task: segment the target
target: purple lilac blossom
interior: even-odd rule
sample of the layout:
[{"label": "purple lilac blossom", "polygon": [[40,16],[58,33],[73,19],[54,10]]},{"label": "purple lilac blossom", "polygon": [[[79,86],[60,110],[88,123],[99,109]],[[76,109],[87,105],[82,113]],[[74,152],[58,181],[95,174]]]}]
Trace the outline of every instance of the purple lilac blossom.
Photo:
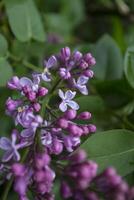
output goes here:
[{"label": "purple lilac blossom", "polygon": [[89,78],[85,76],[83,76],[83,75],[79,77],[76,83],[75,79],[73,79],[74,84],[74,88],[75,86],[82,94],[87,95],[88,95],[88,91],[86,85],[84,85],[88,82]]},{"label": "purple lilac blossom", "polygon": [[50,82],[51,80],[51,74],[49,70],[51,68],[55,66],[57,62],[57,60],[55,56],[51,56],[48,60],[47,62],[45,59],[44,63],[44,67],[45,65],[44,71],[41,75],[42,79],[47,82]]},{"label": "purple lilac blossom", "polygon": [[0,138],[0,148],[5,151],[4,155],[2,159],[3,162],[7,162],[13,158],[14,160],[19,161],[20,159],[20,155],[18,151],[18,150],[27,146],[27,142],[21,142],[17,144],[16,145],[17,139],[17,134],[15,129],[12,133],[11,138],[11,140],[5,137]]},{"label": "purple lilac blossom", "polygon": [[96,63],[95,59],[90,52],[84,55],[82,55],[82,53],[78,51],[71,53],[71,51],[69,47],[64,47],[66,48],[62,48],[60,53],[57,57],[57,65],[59,70],[59,74],[61,78],[61,79],[65,80],[65,85],[66,83],[68,87],[78,89],[82,94],[87,95],[88,93],[86,86],[87,83],[90,77],[91,79],[93,76],[94,75],[92,69],[91,71],[91,67],[95,65]]},{"label": "purple lilac blossom", "polygon": [[79,106],[75,101],[71,100],[75,97],[76,93],[75,91],[73,92],[70,90],[66,91],[65,93],[65,95],[61,89],[59,91],[59,95],[62,100],[62,101],[59,106],[59,109],[63,112],[65,112],[67,110],[67,106],[71,107],[72,109],[77,110],[79,109]]}]

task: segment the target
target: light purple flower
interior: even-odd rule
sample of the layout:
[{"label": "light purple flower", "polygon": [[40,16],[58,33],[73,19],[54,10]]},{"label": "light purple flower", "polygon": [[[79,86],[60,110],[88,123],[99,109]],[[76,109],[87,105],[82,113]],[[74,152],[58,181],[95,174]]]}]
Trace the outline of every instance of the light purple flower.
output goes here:
[{"label": "light purple flower", "polygon": [[17,115],[16,120],[16,124],[20,123],[18,124],[20,124],[25,128],[36,128],[43,122],[42,118],[38,115],[34,115],[33,113],[29,108],[25,108],[22,112],[20,111]]},{"label": "light purple flower", "polygon": [[18,107],[21,106],[22,102],[22,100],[14,100],[10,98],[12,97],[9,97],[6,102],[6,114],[9,115],[13,116],[15,112],[16,112]]},{"label": "light purple flower", "polygon": [[28,123],[30,124],[31,123],[31,119],[34,118],[33,113],[28,105],[22,106],[21,103],[22,105],[22,101],[20,100],[12,100],[10,97],[6,102],[6,114],[10,116],[12,116],[15,121],[15,125],[18,125],[20,123],[23,127],[27,128],[29,127],[24,124]]},{"label": "light purple flower", "polygon": [[14,76],[8,81],[7,86],[9,88],[15,90],[20,90],[21,88],[19,80],[20,79],[16,76]]},{"label": "light purple flower", "polygon": [[55,64],[56,66],[57,60],[55,56],[52,56],[48,59],[49,60],[44,62],[45,66],[44,71],[41,75],[42,79],[47,82],[50,82],[51,80],[51,72],[50,74],[49,69],[53,67]]},{"label": "light purple flower", "polygon": [[89,78],[85,76],[83,76],[83,75],[79,77],[76,83],[75,79],[73,79],[74,85],[82,94],[87,95],[88,95],[88,91],[86,85],[84,85],[88,82]]},{"label": "light purple flower", "polygon": [[20,159],[20,155],[18,151],[18,149],[24,148],[27,144],[27,142],[24,142],[16,144],[17,140],[17,135],[16,131],[13,131],[12,135],[11,136],[11,140],[5,137],[0,138],[0,148],[6,151],[2,159],[3,162],[7,162],[13,158],[14,160],[19,161]]},{"label": "light purple flower", "polygon": [[70,90],[66,91],[64,95],[63,91],[60,89],[59,90],[59,95],[62,100],[61,104],[59,105],[59,109],[63,112],[65,112],[67,110],[67,106],[71,107],[72,109],[77,110],[79,109],[79,106],[75,101],[71,100],[75,97],[76,93],[75,91],[73,92]]},{"label": "light purple flower", "polygon": [[36,81],[38,80],[34,78],[34,80],[32,81],[28,78],[27,77],[23,77],[19,79],[17,76],[12,77],[8,82],[7,85],[10,89],[22,90],[25,86],[28,87],[34,91],[37,91],[38,90],[38,86],[39,82]]},{"label": "light purple flower", "polygon": [[[29,88],[33,91],[38,91],[38,88],[39,86],[35,79],[34,80],[33,82],[31,79],[30,79],[26,77],[22,77],[19,82],[22,88],[26,87],[25,86]],[[34,81],[35,81],[35,82],[34,83]]]}]

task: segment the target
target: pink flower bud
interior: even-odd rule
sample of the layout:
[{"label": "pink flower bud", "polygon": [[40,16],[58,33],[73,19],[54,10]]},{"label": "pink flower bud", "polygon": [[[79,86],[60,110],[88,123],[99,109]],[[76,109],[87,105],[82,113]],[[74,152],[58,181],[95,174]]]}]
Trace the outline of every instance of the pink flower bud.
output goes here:
[{"label": "pink flower bud", "polygon": [[58,124],[61,128],[66,129],[68,126],[68,122],[65,118],[61,118],[58,120]]},{"label": "pink flower bud", "polygon": [[66,116],[64,117],[70,120],[74,119],[75,118],[77,114],[76,110],[70,109],[66,111],[64,116]]},{"label": "pink flower bud", "polygon": [[48,93],[48,89],[44,87],[40,87],[38,91],[38,96],[44,96]]},{"label": "pink flower bud", "polygon": [[77,116],[77,119],[87,120],[91,118],[91,113],[86,111],[81,113]]}]

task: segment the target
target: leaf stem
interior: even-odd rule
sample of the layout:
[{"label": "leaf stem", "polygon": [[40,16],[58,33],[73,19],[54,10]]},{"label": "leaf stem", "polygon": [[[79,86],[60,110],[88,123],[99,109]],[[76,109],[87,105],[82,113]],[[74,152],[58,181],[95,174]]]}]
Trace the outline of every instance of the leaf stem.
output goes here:
[{"label": "leaf stem", "polygon": [[6,200],[8,196],[8,194],[11,188],[13,181],[13,176],[9,181],[6,187],[2,197],[2,200]]},{"label": "leaf stem", "polygon": [[129,121],[128,120],[126,117],[123,117],[123,118],[118,114],[113,111],[111,111],[112,115],[118,119],[127,127],[131,130],[134,131],[134,125]]},{"label": "leaf stem", "polygon": [[22,58],[20,58],[10,53],[8,55],[9,59],[10,58],[16,62],[22,62],[23,65],[28,68],[34,71],[39,72],[41,72],[44,71],[40,68],[36,66],[31,63],[30,63],[27,61],[26,60],[22,60]]},{"label": "leaf stem", "polygon": [[45,107],[46,109],[46,105],[47,107],[49,102],[51,98],[51,97],[53,94],[55,90],[59,85],[61,83],[62,79],[58,79],[50,91],[50,93],[46,99],[45,97],[42,103],[41,115],[43,118]]}]

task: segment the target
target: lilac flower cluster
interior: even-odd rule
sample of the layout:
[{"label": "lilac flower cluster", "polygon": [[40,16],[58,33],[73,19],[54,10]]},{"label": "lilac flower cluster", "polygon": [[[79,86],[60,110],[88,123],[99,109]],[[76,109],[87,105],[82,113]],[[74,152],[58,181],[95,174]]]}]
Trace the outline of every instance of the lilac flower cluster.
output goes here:
[{"label": "lilac flower cluster", "polygon": [[53,200],[54,198],[51,192],[53,184],[53,181],[55,177],[55,172],[49,167],[51,159],[50,156],[46,153],[40,153],[35,156],[33,160],[30,161],[30,165],[28,164],[24,165],[19,163],[14,163],[11,168],[12,172],[12,173],[14,176],[14,191],[18,193],[20,200],[28,200],[27,195],[28,187],[32,189],[37,196],[37,199],[41,199],[43,198],[49,200]]},{"label": "lilac flower cluster", "polygon": [[[61,193],[63,198],[66,199],[71,198],[75,200],[98,200],[98,194],[93,190],[89,190],[90,186],[95,185],[96,189],[103,194],[106,199],[119,200],[116,196],[122,195],[125,199],[128,194],[128,189],[133,198],[133,189],[130,190],[123,182],[121,178],[117,174],[110,171],[105,172],[99,176],[97,174],[97,165],[95,162],[86,160],[86,154],[82,151],[76,154],[70,156],[70,154],[80,146],[81,138],[89,136],[96,131],[96,126],[90,123],[91,113],[87,111],[81,112],[78,111],[80,107],[77,102],[77,89],[84,95],[88,95],[88,90],[86,85],[89,79],[93,77],[93,72],[90,68],[95,64],[95,60],[90,53],[83,55],[78,51],[72,53],[68,47],[62,48],[58,55],[52,55],[49,59],[44,61],[44,70],[40,73],[34,72],[32,75],[32,79],[25,77],[20,78],[16,76],[12,77],[7,83],[7,87],[15,92],[15,97],[9,97],[6,102],[6,114],[13,118],[16,129],[13,130],[11,134],[11,140],[5,137],[0,137],[0,148],[5,151],[0,163],[0,176],[2,175],[3,179],[1,183],[14,180],[14,191],[17,192],[20,200],[29,200],[27,193],[29,189],[33,193],[36,200],[54,200],[55,197],[52,191],[56,175],[58,174],[62,176]],[[65,166],[66,161],[65,157],[69,158],[69,164]],[[54,104],[50,102],[56,97],[56,100]],[[56,75],[58,75],[58,82],[57,80]],[[80,124],[83,120],[85,123]],[[22,148],[24,152],[20,152]],[[114,198],[112,195],[114,190]],[[44,87],[46,84],[48,88]]]},{"label": "lilac flower cluster", "polygon": [[116,170],[111,167],[110,167],[100,174],[98,176],[97,171],[98,167],[96,163],[92,161],[87,160],[86,158],[86,154],[83,150],[79,150],[68,158],[69,162],[67,166],[65,167],[61,184],[61,194],[64,199],[83,200],[99,200],[100,195],[103,199],[110,200],[133,200],[134,198],[134,187],[130,188],[129,187],[127,183],[117,174]]},{"label": "lilac flower cluster", "polygon": [[[93,73],[90,69],[91,66],[95,64],[95,60],[90,53],[84,55],[77,51],[71,54],[70,48],[66,47],[60,50],[62,51],[57,55],[52,55],[49,59],[44,61],[44,70],[40,73],[34,72],[32,75],[32,79],[25,77],[20,78],[16,76],[12,77],[7,84],[8,88],[19,94],[14,97],[9,97],[6,102],[6,114],[13,118],[16,128],[11,135],[11,140],[5,137],[0,138],[0,148],[5,151],[4,155],[2,158],[2,168],[1,173],[8,169],[8,176],[14,176],[15,182],[14,190],[18,193],[21,200],[27,198],[26,194],[27,192],[27,185],[32,182],[36,189],[37,197],[45,195],[45,199],[53,199],[51,192],[55,173],[50,169],[49,165],[50,161],[44,160],[44,156],[50,159],[49,155],[57,155],[61,154],[61,158],[63,152],[71,152],[79,146],[81,141],[81,137],[85,136],[96,131],[96,127],[88,122],[91,117],[91,113],[87,112],[84,112],[77,114],[79,107],[78,103],[74,99],[77,89],[86,96],[88,92],[86,85],[85,85],[93,75]],[[20,150],[23,148],[29,148],[28,156],[31,167],[27,166],[27,163],[24,165],[18,163],[14,164],[14,162],[21,161],[21,154]],[[49,103],[51,98],[54,93],[59,97],[59,101],[51,109],[51,103]],[[81,120],[86,120],[86,125],[83,125],[76,121]],[[60,78],[57,85],[55,77],[56,73]],[[47,82],[48,88],[44,87],[44,82]],[[56,84],[50,84],[51,81]],[[20,183],[24,186],[20,187]],[[68,90],[64,88],[67,86]],[[16,174],[17,169],[19,173]],[[46,151],[47,153],[41,154]]]},{"label": "lilac flower cluster", "polygon": [[91,53],[88,53],[84,55],[82,55],[82,53],[78,51],[71,53],[71,51],[69,47],[64,47],[66,48],[63,48],[58,56],[59,66],[59,74],[61,78],[67,81],[67,82],[70,87],[78,89],[82,94],[87,95],[88,93],[88,92],[86,85],[87,81],[88,83],[89,78],[92,78],[93,76],[94,75],[92,70],[91,69],[92,66],[96,64],[95,58],[93,57]]},{"label": "lilac flower cluster", "polygon": [[51,196],[51,189],[52,191],[53,182],[55,178],[55,173],[49,166],[51,160],[49,155],[46,153],[42,153],[44,154],[37,154],[34,161],[35,164],[34,167],[33,175],[36,189],[39,194],[42,198],[47,196]]},{"label": "lilac flower cluster", "polygon": [[69,47],[64,47],[66,48],[62,48],[59,54],[55,56],[54,55],[50,57],[47,61],[45,59],[44,64],[45,67],[43,72],[41,73],[36,73],[35,75],[36,79],[41,80],[41,79],[47,82],[49,82],[53,79],[50,69],[54,71],[54,73],[55,75],[58,71],[58,74],[62,80],[64,80],[68,88],[72,88],[80,91],[82,94],[87,95],[88,95],[88,90],[86,86],[87,83],[89,79],[93,77],[94,74],[90,67],[94,66],[96,63],[95,59],[90,52],[84,55],[82,55],[82,53],[78,51],[71,53],[71,51]]}]

